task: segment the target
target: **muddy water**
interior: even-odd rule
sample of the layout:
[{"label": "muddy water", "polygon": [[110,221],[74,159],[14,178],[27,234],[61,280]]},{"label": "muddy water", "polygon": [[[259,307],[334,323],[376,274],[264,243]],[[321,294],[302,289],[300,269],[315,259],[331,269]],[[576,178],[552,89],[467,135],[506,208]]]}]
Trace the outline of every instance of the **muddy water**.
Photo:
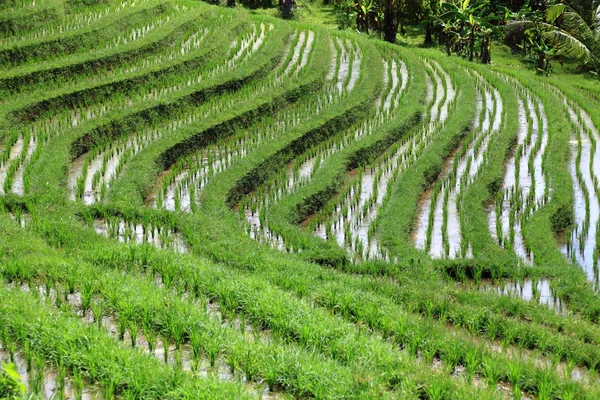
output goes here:
[{"label": "muddy water", "polygon": [[[138,153],[154,141],[159,139],[163,134],[159,130],[154,129],[125,139],[113,145],[109,145],[89,162],[87,170],[87,175],[83,176],[83,168],[86,161],[89,157],[89,152],[75,159],[70,165],[67,181],[71,199],[76,200],[77,183],[79,179],[83,179],[83,188],[84,190],[82,200],[87,205],[92,204],[100,200],[102,190],[108,189],[110,183],[117,175],[120,165],[129,157]],[[94,185],[94,178],[98,173],[100,177],[98,182]]]},{"label": "muddy water", "polygon": [[546,192],[546,182],[543,173],[543,158],[548,142],[548,122],[543,104],[538,102],[538,107],[541,123],[541,142],[539,151],[535,155],[533,161],[535,188],[534,186],[535,196],[535,200],[538,204],[542,204],[544,200]]},{"label": "muddy water", "polygon": [[445,187],[443,186],[435,201],[435,206],[433,210],[433,222],[430,240],[430,245],[429,252],[432,257],[437,258],[442,258],[445,254],[443,237],[444,201]]},{"label": "muddy water", "polygon": [[519,161],[519,173],[518,188],[521,189],[522,198],[527,198],[532,188],[535,171],[531,171],[529,167],[529,160],[532,154],[534,142],[536,143],[539,132],[539,123],[536,111],[531,98],[527,98],[527,104],[529,120],[531,123],[531,140],[520,143],[519,144],[523,146],[523,151]]},{"label": "muddy water", "polygon": [[180,211],[191,212],[194,206],[198,204],[196,193],[202,190],[212,178],[229,167],[234,161],[242,159],[248,154],[248,149],[255,147],[259,140],[248,144],[245,138],[216,144],[204,149],[186,160],[184,169],[173,178],[168,178],[170,182],[166,190],[163,188],[165,176],[168,176],[170,169],[162,173],[157,180],[153,189],[146,202],[152,204],[153,206],[173,211]]},{"label": "muddy water", "polygon": [[287,185],[288,193],[295,189],[295,186],[299,185],[308,181],[314,172],[316,168],[317,157],[315,156],[308,159],[302,163],[296,171],[293,163],[288,164],[286,173],[287,179]]},{"label": "muddy water", "polygon": [[[310,180],[310,178],[318,166],[316,162],[318,158],[315,156],[306,160],[296,169],[293,163],[288,164],[286,171],[286,179],[284,188],[282,188],[278,182],[268,186],[267,192],[263,195],[263,201],[262,205],[257,193],[252,194],[253,202],[258,205],[254,211],[252,206],[248,206],[244,208],[245,219],[248,226],[248,231],[250,238],[259,242],[267,244],[281,251],[295,252],[293,248],[287,248],[281,236],[273,232],[269,229],[267,221],[261,221],[260,213],[267,213],[269,204],[279,200],[286,194],[292,193],[296,189]],[[303,250],[299,249],[295,250],[299,252]]]},{"label": "muddy water", "polygon": [[398,108],[399,104],[400,96],[405,91],[408,84],[409,76],[409,74],[407,66],[402,60],[399,60],[400,67],[401,85],[399,91],[399,95],[397,95],[395,100],[394,101],[394,108]]},{"label": "muddy water", "polygon": [[[257,32],[256,25],[253,25],[253,29],[252,33],[248,35],[241,40],[241,44],[238,50],[227,63],[230,69],[237,64],[235,63],[246,54],[249,53],[249,49],[253,49],[253,46],[258,43]],[[261,36],[264,40],[265,28],[264,23],[260,27],[261,32]],[[257,45],[260,46],[260,44]]]},{"label": "muddy water", "polygon": [[433,101],[434,97],[434,89],[433,82],[429,74],[425,74],[426,90],[425,104],[428,104]]},{"label": "muddy water", "polygon": [[330,42],[330,51],[332,59],[331,58],[330,64],[330,68],[326,77],[326,81],[331,81],[335,78],[336,74],[337,64],[337,50],[333,41],[333,40],[330,39],[329,44]]},{"label": "muddy water", "polygon": [[417,249],[424,251],[428,251],[428,246],[427,235],[430,218],[430,215],[432,207],[432,190],[427,190],[421,198],[418,208],[419,212],[418,211],[417,224],[416,229],[413,235],[414,244]]},{"label": "muddy water", "polygon": [[[248,232],[251,239],[258,241],[260,243],[264,243],[269,245],[273,248],[277,249],[283,252],[287,250],[282,237],[272,232],[268,227],[266,223],[263,225],[260,218],[259,211],[254,212],[248,207],[244,209],[246,222],[249,226]],[[293,248],[289,250],[293,253]]]},{"label": "muddy water", "polygon": [[93,204],[97,199],[97,193],[93,187],[93,179],[96,174],[101,172],[104,160],[104,153],[101,153],[93,159],[89,164],[87,174],[85,177],[84,186],[83,201],[85,205]]},{"label": "muddy water", "polygon": [[[505,193],[502,205],[502,213],[500,218],[501,222],[501,230],[504,237],[508,237],[510,232],[510,218],[511,207],[509,195],[515,191],[516,183],[516,153],[512,155],[507,163],[503,184],[503,188]],[[528,124],[527,117],[523,101],[519,98],[518,105],[518,120],[517,147],[522,146],[526,139],[528,128]]]}]

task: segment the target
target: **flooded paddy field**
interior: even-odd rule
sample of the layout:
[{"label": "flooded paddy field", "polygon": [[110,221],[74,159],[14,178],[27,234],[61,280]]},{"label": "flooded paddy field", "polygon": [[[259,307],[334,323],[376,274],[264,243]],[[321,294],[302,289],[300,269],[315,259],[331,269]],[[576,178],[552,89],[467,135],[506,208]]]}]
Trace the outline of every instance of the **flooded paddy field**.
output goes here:
[{"label": "flooded paddy field", "polygon": [[68,399],[263,398],[576,399],[599,399],[600,321],[600,114],[595,81],[560,70],[556,76],[540,76],[499,56],[488,66],[444,54],[440,49],[391,44],[348,30],[329,29],[304,21],[286,21],[262,11],[175,0],[35,1],[0,0],[0,123],[0,393],[10,389],[19,398]]}]

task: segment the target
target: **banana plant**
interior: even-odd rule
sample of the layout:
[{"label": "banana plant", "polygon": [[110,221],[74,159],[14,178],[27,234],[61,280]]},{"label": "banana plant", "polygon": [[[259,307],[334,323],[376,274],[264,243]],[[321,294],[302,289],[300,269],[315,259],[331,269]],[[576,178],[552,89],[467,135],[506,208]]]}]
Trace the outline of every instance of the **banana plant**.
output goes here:
[{"label": "banana plant", "polygon": [[539,73],[547,73],[548,69],[543,67],[544,62],[549,62],[551,58],[562,56],[578,60],[583,66],[596,73],[600,70],[600,5],[593,10],[590,24],[570,6],[564,3],[557,3],[548,7],[545,14],[540,17],[539,13],[531,12],[521,13],[520,18],[508,21],[505,27],[506,34],[510,34],[518,30],[524,30],[530,45],[531,51],[536,53],[538,58],[536,65]]},{"label": "banana plant", "polygon": [[355,3],[355,7],[357,11],[357,19],[356,23],[358,31],[368,32],[369,28],[369,18],[370,14],[376,12],[377,3],[373,0],[359,0]]},{"label": "banana plant", "polygon": [[[487,3],[483,2],[475,5],[471,5],[469,0],[460,0],[457,2],[445,2],[441,4],[442,13],[439,17],[440,23],[446,35],[446,39],[451,41],[450,45],[460,54],[468,57],[470,61],[474,60],[475,54],[476,42],[480,40],[481,46],[480,58],[485,63],[491,62],[491,42],[492,36],[498,32],[497,28],[490,23],[497,17],[485,15]],[[446,43],[447,51],[450,49],[449,43]]]}]

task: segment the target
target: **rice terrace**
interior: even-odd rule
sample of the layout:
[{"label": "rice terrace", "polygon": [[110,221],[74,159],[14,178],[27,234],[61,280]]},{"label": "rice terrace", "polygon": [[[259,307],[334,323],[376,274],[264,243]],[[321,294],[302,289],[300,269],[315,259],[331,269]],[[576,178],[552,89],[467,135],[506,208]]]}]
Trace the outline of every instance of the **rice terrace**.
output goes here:
[{"label": "rice terrace", "polygon": [[439,0],[237,0],[208,3],[196,0],[0,0],[0,399],[514,399],[600,399],[600,5],[598,1]]}]

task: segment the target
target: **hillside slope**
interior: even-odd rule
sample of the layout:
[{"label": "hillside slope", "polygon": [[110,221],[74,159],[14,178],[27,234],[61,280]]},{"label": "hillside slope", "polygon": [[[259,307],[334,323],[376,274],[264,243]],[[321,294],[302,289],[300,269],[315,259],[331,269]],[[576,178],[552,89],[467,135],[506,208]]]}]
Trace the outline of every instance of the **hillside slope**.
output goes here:
[{"label": "hillside slope", "polygon": [[543,79],[515,64],[484,66],[445,56],[440,50],[393,45],[351,33],[188,0],[0,0],[0,363],[15,362],[29,392],[38,397],[79,398],[421,398],[425,399],[538,398],[600,398],[598,367],[600,360],[600,277],[600,104],[596,85],[566,73]]}]

